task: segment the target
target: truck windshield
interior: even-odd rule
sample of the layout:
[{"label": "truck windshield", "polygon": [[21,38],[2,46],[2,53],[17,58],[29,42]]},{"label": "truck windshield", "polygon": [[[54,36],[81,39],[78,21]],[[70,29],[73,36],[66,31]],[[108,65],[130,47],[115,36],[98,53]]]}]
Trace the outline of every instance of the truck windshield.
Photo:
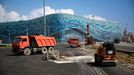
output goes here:
[{"label": "truck windshield", "polygon": [[104,47],[106,48],[105,52],[106,56],[107,54],[110,55],[108,54],[112,55],[116,53],[114,44],[112,43],[107,42],[109,43],[104,43],[103,46]]},{"label": "truck windshield", "polygon": [[17,38],[13,41],[16,42],[20,42],[21,40],[21,38]]}]

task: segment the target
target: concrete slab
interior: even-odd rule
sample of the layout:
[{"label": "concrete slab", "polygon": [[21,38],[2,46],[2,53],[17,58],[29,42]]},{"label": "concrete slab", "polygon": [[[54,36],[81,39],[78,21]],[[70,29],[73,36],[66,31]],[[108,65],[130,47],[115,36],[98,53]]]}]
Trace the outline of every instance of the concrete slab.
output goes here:
[{"label": "concrete slab", "polygon": [[58,60],[52,60],[50,61],[58,64],[67,63],[72,63],[83,62],[87,63],[90,62],[94,62],[94,56],[73,56],[71,57],[65,57],[64,59]]}]

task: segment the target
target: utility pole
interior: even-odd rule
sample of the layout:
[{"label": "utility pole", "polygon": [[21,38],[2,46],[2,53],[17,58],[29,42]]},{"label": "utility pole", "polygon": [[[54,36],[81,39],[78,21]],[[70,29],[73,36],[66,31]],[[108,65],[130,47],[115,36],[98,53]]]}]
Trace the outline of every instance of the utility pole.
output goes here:
[{"label": "utility pole", "polygon": [[28,36],[28,32],[29,30],[28,25],[29,27],[28,22],[27,20],[26,32],[27,37]]},{"label": "utility pole", "polygon": [[46,28],[46,24],[45,11],[45,0],[41,0],[43,1],[43,14],[44,26],[44,36],[46,36],[46,30],[47,32]]},{"label": "utility pole", "polygon": [[[96,24],[94,22],[96,21],[94,19],[95,15],[92,15],[93,19],[93,26]],[[94,29],[93,28],[93,30],[94,30]],[[91,35],[91,34],[90,33],[90,35]]]},{"label": "utility pole", "polygon": [[47,36],[49,36],[49,26],[47,24]]},{"label": "utility pole", "polygon": [[10,32],[9,26],[7,26],[8,38],[8,43],[10,44],[11,41]]},{"label": "utility pole", "polygon": [[9,40],[9,45],[11,41],[10,36],[10,29],[8,32]]},{"label": "utility pole", "polygon": [[64,31],[60,32],[62,33],[62,43],[64,43]]}]

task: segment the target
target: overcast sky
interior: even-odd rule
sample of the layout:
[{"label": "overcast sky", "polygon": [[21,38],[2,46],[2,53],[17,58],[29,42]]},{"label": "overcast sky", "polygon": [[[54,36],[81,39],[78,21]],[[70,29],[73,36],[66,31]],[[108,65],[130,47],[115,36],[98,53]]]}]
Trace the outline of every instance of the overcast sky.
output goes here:
[{"label": "overcast sky", "polygon": [[[67,13],[69,14],[81,16],[92,19],[92,15],[95,15],[95,20],[106,21],[111,21],[119,23],[124,26],[127,24],[127,26],[128,30],[134,32],[134,0],[45,0],[45,9],[46,15],[56,13]],[[14,21],[19,20],[24,20],[31,19],[39,17],[43,15],[43,5],[42,0],[0,0],[0,22]]]}]

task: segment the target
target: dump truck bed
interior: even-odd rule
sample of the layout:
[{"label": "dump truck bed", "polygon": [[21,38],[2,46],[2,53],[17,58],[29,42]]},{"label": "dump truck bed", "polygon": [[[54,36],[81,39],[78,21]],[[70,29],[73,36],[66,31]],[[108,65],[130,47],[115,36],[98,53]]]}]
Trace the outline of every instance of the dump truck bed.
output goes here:
[{"label": "dump truck bed", "polygon": [[56,44],[55,38],[53,37],[40,36],[31,36],[34,37],[36,42],[38,46],[38,47],[47,46],[55,46]]}]

